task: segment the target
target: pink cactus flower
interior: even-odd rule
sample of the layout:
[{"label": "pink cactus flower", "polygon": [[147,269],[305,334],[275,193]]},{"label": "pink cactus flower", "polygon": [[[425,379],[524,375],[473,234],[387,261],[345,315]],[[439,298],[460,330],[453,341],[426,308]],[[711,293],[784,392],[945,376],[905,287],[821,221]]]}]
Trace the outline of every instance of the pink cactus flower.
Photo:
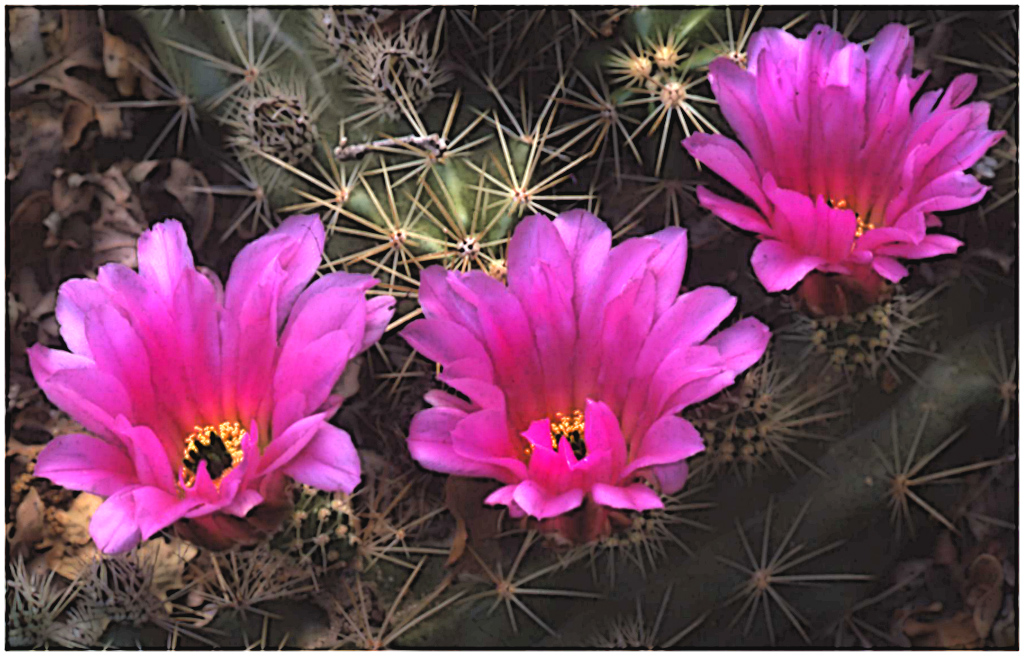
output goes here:
[{"label": "pink cactus flower", "polygon": [[724,198],[702,187],[697,191],[701,204],[728,222],[761,238],[750,259],[759,280],[770,293],[790,289],[812,271],[896,282],[909,273],[899,259],[923,259],[955,252],[963,243],[950,236],[926,232],[942,223],[932,212],[964,208],[980,200],[988,189],[966,171],[1005,133],[988,130],[989,104],[982,102],[963,104],[975,88],[976,78],[968,73],[955,78],[947,89],[927,92],[911,105],[927,74],[912,78],[913,41],[906,26],[891,23],[877,34],[867,52],[827,26],[817,25],[805,40],[777,28],[762,29],[751,38],[748,70],[723,57],[711,63],[710,78],[714,95],[740,143],[719,135],[695,134],[682,142],[688,152],[748,197],[756,208]]},{"label": "pink cactus flower", "polygon": [[39,455],[35,474],[64,487],[107,497],[91,519],[90,532],[99,550],[120,553],[175,522],[188,536],[219,549],[272,529],[290,504],[287,479],[327,490],[352,491],[360,479],[360,462],[349,435],[327,422],[343,401],[330,391],[350,359],[380,338],[393,312],[394,299],[382,296],[367,300],[365,292],[377,282],[372,277],[338,273],[328,274],[307,287],[321,260],[325,234],[318,216],[294,216],[270,233],[246,246],[234,260],[226,287],[195,268],[182,225],[168,220],[143,233],[138,242],[138,272],[116,263],[102,266],[96,279],[70,279],[59,288],[56,314],[68,352],[34,345],[28,353],[33,374],[48,398],[92,433],[57,436]]},{"label": "pink cactus flower", "polygon": [[719,392],[761,357],[771,334],[757,319],[745,319],[709,338],[735,307],[737,299],[721,288],[707,286],[679,295],[686,259],[686,231],[674,227],[611,247],[611,231],[599,218],[582,211],[571,211],[553,220],[538,215],[525,218],[517,227],[508,246],[508,286],[480,272],[459,273],[432,266],[421,274],[420,301],[426,318],[410,324],[401,334],[418,352],[444,366],[438,379],[456,393],[434,389],[424,397],[432,407],[419,412],[412,421],[409,439],[410,454],[425,468],[458,476],[490,478],[504,483],[485,502],[509,506],[512,515],[547,519],[572,511],[589,499],[598,507],[641,510],[662,507],[658,493],[640,480],[646,480],[666,494],[680,490],[688,475],[687,459],[705,448],[697,431],[676,413]]}]

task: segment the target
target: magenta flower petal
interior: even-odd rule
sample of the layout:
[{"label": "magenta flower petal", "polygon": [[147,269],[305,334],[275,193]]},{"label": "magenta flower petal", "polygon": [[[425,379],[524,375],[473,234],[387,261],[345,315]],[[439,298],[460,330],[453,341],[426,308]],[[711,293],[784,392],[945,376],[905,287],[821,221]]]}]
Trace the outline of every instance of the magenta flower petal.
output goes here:
[{"label": "magenta flower petal", "polygon": [[[586,454],[582,461],[587,469],[587,474],[596,479],[616,482],[628,474],[627,462],[628,458],[626,439],[621,430],[618,418],[606,403],[587,400],[584,415],[587,428],[585,438]],[[567,458],[571,454],[575,460],[574,451],[570,448],[563,451]]]},{"label": "magenta flower petal", "polygon": [[88,357],[92,355],[85,332],[85,318],[88,312],[96,307],[111,303],[111,296],[96,280],[84,279],[71,279],[61,285],[57,301],[55,314],[61,329],[61,335],[72,353]]},{"label": "magenta flower petal", "polygon": [[[757,233],[763,241],[753,252],[751,263],[759,280],[769,292],[790,290],[813,270],[850,276],[864,289],[879,287],[861,276],[873,269],[879,276],[895,282],[908,274],[896,258],[919,259],[950,253],[951,240],[941,247],[913,248],[925,240],[927,228],[941,225],[931,212],[961,209],[979,201],[988,189],[966,171],[1005,134],[987,129],[989,106],[983,102],[964,104],[975,88],[976,77],[966,74],[956,77],[946,90],[927,92],[914,102],[926,76],[912,77],[913,41],[906,26],[891,23],[877,34],[867,52],[825,25],[816,26],[805,40],[770,27],[751,36],[748,70],[723,57],[710,64],[710,82],[717,101],[740,143],[719,135],[694,134],[683,141],[684,148],[751,200],[753,207],[745,207],[701,188],[697,194],[702,205],[737,227]],[[920,223],[920,230],[908,228],[908,217]]]},{"label": "magenta flower petal", "polygon": [[[568,403],[571,372],[567,362],[559,355],[573,350],[576,337],[575,325],[572,321],[572,299],[574,291],[571,260],[559,233],[551,221],[539,215],[525,218],[521,224],[522,237],[508,251],[509,288],[521,304],[526,323],[519,326],[518,334],[543,333],[543,338],[535,340],[538,369],[532,370],[536,379],[543,380],[543,393],[549,397],[564,394],[561,402]],[[524,350],[520,348],[515,351],[520,354]],[[498,295],[504,296],[502,288]]]},{"label": "magenta flower petal", "polygon": [[704,450],[704,444],[698,432],[688,421],[673,415],[667,415],[658,420],[644,435],[637,446],[636,453],[628,467],[623,472],[623,476],[628,476],[634,472],[651,467],[674,464],[683,461]]},{"label": "magenta flower petal", "polygon": [[299,216],[286,220],[280,227],[245,247],[236,259],[225,290],[218,281],[197,270],[182,226],[174,220],[158,224],[139,237],[139,273],[120,265],[102,266],[95,281],[71,280],[58,289],[58,320],[70,353],[35,346],[29,350],[30,365],[41,388],[51,400],[98,437],[75,435],[55,438],[40,454],[36,473],[60,485],[109,497],[95,513],[90,530],[99,549],[110,552],[123,551],[176,522],[185,533],[221,549],[274,528],[288,504],[286,477],[330,490],[353,491],[360,478],[359,458],[348,434],[325,422],[342,402],[330,392],[348,362],[380,337],[391,318],[395,301],[389,297],[365,298],[374,279],[341,273],[328,275],[306,288],[321,260],[325,232],[317,216]]},{"label": "magenta flower petal", "polygon": [[93,514],[89,528],[91,537],[99,550],[105,553],[119,553],[131,550],[142,538],[142,533],[135,518],[136,514],[136,507],[131,488],[124,488],[103,502]]},{"label": "magenta flower petal", "polygon": [[635,483],[625,487],[614,486],[601,483],[595,483],[591,490],[592,497],[596,503],[613,508],[641,511],[664,507],[658,494],[644,484]]},{"label": "magenta flower petal", "polygon": [[[521,461],[521,447],[518,440],[508,433],[504,424],[504,412],[500,410],[485,409],[468,415],[460,420],[450,433],[454,450],[460,459],[493,466],[500,480],[512,480],[526,476],[526,467]],[[501,472],[502,468],[508,472]]]},{"label": "magenta flower petal", "polygon": [[697,198],[701,205],[725,221],[741,229],[760,234],[771,234],[771,227],[760,212],[748,206],[725,198],[710,191],[705,186],[699,186],[697,190]]},{"label": "magenta flower petal", "polygon": [[39,455],[34,474],[61,486],[84,491],[101,496],[109,496],[123,488],[137,483],[132,460],[120,448],[95,437],[79,434],[56,436]]},{"label": "magenta flower petal", "polygon": [[881,83],[884,75],[894,73],[900,76],[910,75],[913,58],[913,40],[908,31],[901,24],[893,23],[884,27],[875,35],[867,55],[869,82],[873,85]]},{"label": "magenta flower petal", "polygon": [[897,282],[908,274],[908,270],[894,258],[881,256],[876,256],[872,262],[872,268],[880,275],[891,282]]},{"label": "magenta flower petal", "polygon": [[[157,403],[136,404],[132,422],[151,425],[162,434],[189,430],[196,416],[225,414],[222,407],[220,318],[221,292],[211,279],[195,270],[181,268],[191,262],[191,256],[180,254],[188,249],[184,231],[175,221],[159,225],[160,238],[145,239],[142,259],[143,275],[121,265],[111,264],[100,268],[97,281],[109,298],[109,303],[130,322],[131,329],[145,346],[151,368],[152,386],[160,391]],[[159,404],[161,398],[175,399],[171,406]],[[182,330],[183,325],[195,328]]]},{"label": "magenta flower petal", "polygon": [[540,409],[545,389],[537,383],[543,380],[544,370],[536,341],[531,338],[530,319],[523,304],[517,296],[498,282],[478,272],[474,272],[461,277],[449,273],[449,284],[461,298],[473,304],[476,320],[480,327],[479,338],[487,351],[494,366],[495,380],[515,402],[509,409],[524,415]]},{"label": "magenta flower petal", "polygon": [[126,390],[130,390],[133,418],[140,420],[144,418],[158,421],[162,424],[173,425],[158,403],[149,354],[139,334],[119,311],[108,305],[94,308],[87,316],[85,323],[87,337],[90,343],[94,362],[98,369],[116,377]]},{"label": "magenta flower petal", "polygon": [[358,348],[358,352],[365,351],[381,339],[393,316],[396,300],[391,296],[379,296],[366,301],[366,315],[363,339]]},{"label": "magenta flower petal", "polygon": [[877,254],[914,259],[921,259],[954,253],[963,246],[963,242],[947,235],[929,234],[924,237],[919,244],[899,244],[883,246],[876,249]]},{"label": "magenta flower petal", "polygon": [[456,427],[467,415],[463,411],[442,407],[425,409],[415,415],[411,424],[408,444],[411,456],[423,466],[435,471],[462,476],[498,478],[503,475],[503,470],[489,463],[464,457],[457,453],[452,443],[452,435]]},{"label": "magenta flower petal", "polygon": [[635,380],[628,393],[621,413],[624,435],[641,436],[651,424],[663,415],[675,413],[683,407],[675,408],[675,398],[692,383],[707,382],[723,372],[723,361],[717,349],[702,344],[693,346],[675,345],[652,364],[653,370],[646,366],[646,355],[641,355],[645,362],[639,362],[634,375]]},{"label": "magenta flower petal", "polygon": [[648,236],[661,243],[661,247],[651,260],[649,268],[654,276],[657,288],[655,314],[661,314],[674,302],[678,294],[684,276],[687,260],[688,243],[686,230],[676,227],[669,227]]},{"label": "magenta flower petal", "polygon": [[571,489],[560,494],[548,492],[533,480],[527,480],[516,487],[513,496],[513,501],[524,511],[528,514],[539,519],[549,518],[564,514],[579,507],[585,498],[585,492],[580,489]]},{"label": "magenta flower petal", "polygon": [[645,345],[645,350],[651,353],[652,357],[659,358],[658,351],[664,354],[673,348],[696,345],[706,340],[711,333],[733,312],[737,303],[737,298],[722,287],[704,286],[678,296],[673,305],[657,321]]},{"label": "magenta flower petal", "polygon": [[181,457],[181,446],[168,452],[168,444],[160,439],[154,431],[146,426],[133,426],[123,417],[119,417],[115,425],[115,434],[130,457],[137,481],[148,483],[167,491],[174,491],[176,477],[171,462]]},{"label": "magenta flower petal", "polygon": [[573,296],[575,311],[579,314],[582,303],[596,283],[597,276],[602,272],[611,248],[611,232],[605,223],[591,213],[581,210],[572,210],[559,215],[553,222],[553,226],[557,229],[570,256],[573,268],[574,292]]},{"label": "magenta flower petal", "polygon": [[102,435],[109,435],[117,415],[132,416],[132,400],[124,386],[115,376],[99,370],[90,358],[48,348],[36,344],[29,348],[27,353],[31,370],[36,381],[52,402],[74,418],[91,432]]},{"label": "magenta flower petal", "polygon": [[770,240],[762,242],[756,246],[751,258],[751,263],[755,273],[767,291],[772,292],[790,290],[809,273],[825,263],[824,258],[804,254],[785,242]]},{"label": "magenta flower petal", "polygon": [[[761,166],[770,161],[773,149],[770,131],[766,128],[765,119],[761,113],[756,80],[731,61],[724,58],[718,58],[709,65],[709,78],[712,90],[727,121],[736,133],[749,155],[746,159],[739,154],[744,149],[733,146],[726,147],[722,141],[712,140],[717,147],[716,153],[721,157],[731,157],[737,160],[738,166],[728,164],[724,158],[718,166],[726,166],[730,176],[759,179],[756,175],[751,176],[746,160]],[[751,65],[751,70],[756,70],[757,57]],[[756,197],[750,198],[758,205]],[[690,143],[689,138],[683,143]],[[714,171],[714,164],[709,164]]]},{"label": "magenta flower petal", "polygon": [[236,517],[243,518],[254,508],[263,503],[265,499],[262,494],[254,490],[246,488],[239,491],[229,505],[224,506],[221,510],[222,513]]},{"label": "magenta flower petal", "polygon": [[505,484],[487,496],[486,503],[508,506],[511,515],[549,519],[579,508],[588,498],[597,507],[644,510],[661,506],[658,491],[675,492],[683,486],[688,471],[684,461],[704,448],[697,431],[674,413],[721,390],[762,355],[770,335],[765,325],[751,318],[710,337],[735,308],[736,299],[722,288],[703,287],[679,296],[686,260],[686,231],[673,228],[611,247],[610,229],[592,214],[575,210],[552,220],[540,216],[528,217],[515,229],[509,245],[508,288],[479,274],[461,274],[434,267],[423,272],[421,297],[425,318],[409,325],[402,334],[417,351],[443,365],[439,380],[465,395],[465,399],[436,389],[424,397],[433,407],[416,414],[409,435],[409,452],[423,467],[444,473],[494,479]]},{"label": "magenta flower petal", "polygon": [[[280,430],[302,417],[308,416],[322,407],[349,360],[363,350],[371,310],[364,293],[376,283],[371,277],[331,274],[322,278],[308,288],[298,299],[282,334],[273,382],[274,391],[283,398],[289,390],[303,390],[303,403],[289,397],[289,403],[278,407],[273,417],[273,428]],[[390,318],[394,304],[390,297],[383,297],[386,302],[375,309],[378,325],[382,317]],[[383,326],[373,326],[373,333],[379,335]]]},{"label": "magenta flower petal", "polygon": [[736,142],[721,135],[697,133],[684,141],[684,145],[692,156],[708,166],[712,170],[749,197],[763,213],[770,207],[762,189],[762,175],[745,150]]},{"label": "magenta flower petal", "polygon": [[505,505],[510,507],[514,505],[514,493],[519,484],[512,484],[500,487],[485,498],[484,503],[488,505]]},{"label": "magenta flower petal", "polygon": [[762,356],[770,339],[770,331],[763,323],[754,318],[745,318],[720,332],[706,341],[706,345],[717,348],[725,368],[737,374],[754,365]]},{"label": "magenta flower petal", "polygon": [[673,494],[683,488],[688,477],[689,469],[688,463],[684,461],[667,465],[655,466],[651,468],[651,472],[656,480],[661,490],[668,494]]},{"label": "magenta flower petal", "polygon": [[283,472],[298,482],[328,491],[342,491],[352,493],[360,480],[360,464],[357,452],[348,433],[330,424],[321,423],[319,428],[302,450],[284,466]]},{"label": "magenta flower petal", "polygon": [[259,465],[259,473],[267,474],[284,466],[297,456],[311,441],[323,424],[325,417],[321,414],[304,417],[292,424],[272,441],[262,452]]},{"label": "magenta flower petal", "polygon": [[457,410],[464,414],[468,414],[472,412],[474,407],[471,401],[465,400],[447,392],[435,389],[429,391],[424,395],[424,399],[432,406]]},{"label": "magenta flower petal", "polygon": [[682,386],[662,405],[663,411],[674,413],[701,402],[710,398],[735,382],[736,374],[731,370],[726,370],[721,373],[711,376],[697,379]]},{"label": "magenta flower petal", "polygon": [[139,273],[142,277],[153,283],[156,292],[165,297],[172,297],[182,277],[194,270],[194,261],[184,233],[178,222],[165,222],[154,226],[140,236],[137,246],[138,251]]},{"label": "magenta flower petal", "polygon": [[[244,247],[233,262],[225,291],[225,309],[239,313],[254,302],[273,314],[279,323],[278,330],[287,318],[292,306],[319,266],[325,240],[325,231],[317,215],[292,216],[283,222],[276,230]],[[260,293],[267,286],[274,288],[274,303],[268,308],[261,299],[267,298]]]},{"label": "magenta flower petal", "polygon": [[455,322],[438,319],[425,319],[412,322],[401,334],[415,350],[432,360],[449,363],[446,372],[453,377],[468,377],[492,382],[494,378],[494,368],[487,353],[481,344],[466,328]]},{"label": "magenta flower petal", "polygon": [[605,309],[600,343],[598,347],[602,354],[600,366],[596,377],[587,388],[588,396],[596,386],[603,388],[603,398],[610,404],[616,407],[621,406],[627,393],[633,367],[652,325],[656,308],[656,282],[653,273],[648,273],[641,279],[635,281],[607,305]]},{"label": "magenta flower petal", "polygon": [[134,501],[135,513],[134,521],[138,526],[142,540],[148,539],[161,530],[182,518],[200,504],[194,499],[180,499],[174,494],[152,486],[143,486],[133,489],[130,493]]}]

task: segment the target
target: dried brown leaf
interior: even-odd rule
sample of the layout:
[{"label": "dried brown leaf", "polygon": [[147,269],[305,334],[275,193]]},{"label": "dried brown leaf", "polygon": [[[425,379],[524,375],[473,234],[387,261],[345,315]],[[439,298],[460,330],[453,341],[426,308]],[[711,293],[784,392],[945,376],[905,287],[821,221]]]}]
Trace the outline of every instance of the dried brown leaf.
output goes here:
[{"label": "dried brown leaf", "polygon": [[338,381],[332,389],[332,394],[340,396],[343,399],[348,399],[353,397],[359,392],[360,386],[359,378],[363,363],[362,359],[357,358],[349,361]]},{"label": "dried brown leaf", "polygon": [[[9,117],[8,145],[9,149],[7,181],[19,180],[26,169],[34,173],[28,180],[23,183],[25,189],[36,189],[45,185],[49,175],[61,152],[62,130],[62,111],[47,102],[33,102],[25,106],[10,110]],[[12,195],[17,196],[16,190]]]},{"label": "dried brown leaf", "polygon": [[47,60],[47,55],[41,32],[41,12],[36,7],[13,7],[8,9],[8,43],[10,47],[10,56],[9,63],[11,76],[16,76],[35,69],[43,65]]},{"label": "dried brown leaf", "polygon": [[68,173],[61,169],[55,169],[54,174],[54,179],[51,196],[54,209],[66,218],[76,213],[89,211],[95,196],[95,186],[86,183],[86,179],[78,173]]},{"label": "dried brown leaf", "polygon": [[50,191],[40,188],[26,196],[17,206],[9,219],[9,239],[20,247],[10,251],[8,263],[9,270],[18,271],[26,267],[35,267],[43,258],[42,248],[47,236],[47,230],[44,221],[52,209]]},{"label": "dried brown leaf", "polygon": [[184,160],[175,158],[170,163],[170,174],[165,183],[165,190],[175,197],[192,219],[191,236],[194,248],[199,248],[205,240],[212,226],[214,215],[214,200],[206,177]]},{"label": "dried brown leaf", "polygon": [[80,493],[72,502],[67,511],[57,509],[53,514],[53,519],[48,525],[47,534],[41,546],[50,548],[45,557],[46,566],[71,581],[88,566],[98,551],[91,539],[88,528],[93,514],[104,500],[92,494]]},{"label": "dried brown leaf", "polygon": [[[912,647],[921,648],[969,649],[980,647],[982,642],[975,629],[971,612],[960,611],[950,617],[931,622],[923,622],[908,616],[901,622],[901,631],[911,640]],[[940,612],[942,607],[939,602],[911,612],[907,615],[923,612]]]},{"label": "dried brown leaf", "polygon": [[10,83],[18,92],[28,94],[35,92],[41,87],[56,89],[81,102],[92,109],[103,136],[111,138],[130,136],[125,132],[119,107],[109,105],[110,100],[107,95],[84,80],[70,75],[69,71],[79,67],[98,71],[103,65],[89,40],[84,39],[82,43],[69,52],[57,61],[21,78],[12,79]]},{"label": "dried brown leaf", "polygon": [[132,184],[139,184],[146,180],[160,164],[160,160],[149,160],[129,166],[127,178]]},{"label": "dried brown leaf", "polygon": [[93,250],[93,264],[97,267],[110,262],[117,262],[133,268],[137,266],[136,249],[137,239],[148,226],[139,198],[133,194],[133,190],[123,171],[117,166],[113,166],[101,175],[91,174],[85,178],[100,187],[103,193],[99,194],[100,204],[100,217],[92,226]]},{"label": "dried brown leaf", "polygon": [[26,462],[34,461],[45,445],[27,445],[23,444],[13,437],[8,437],[6,443],[6,456],[17,456],[26,459]]},{"label": "dried brown leaf", "polygon": [[992,628],[992,641],[997,648],[1006,649],[1015,646],[1017,641],[1017,634],[1016,613],[1014,607],[1013,599],[1010,595],[1006,595],[1003,605],[1003,613],[994,624]]},{"label": "dried brown leaf", "polygon": [[59,510],[55,511],[55,522],[61,526],[64,539],[68,544],[79,545],[85,545],[91,538],[88,529],[89,523],[93,514],[103,501],[100,497],[84,492],[76,497],[67,511]]},{"label": "dried brown leaf", "polygon": [[460,562],[459,571],[473,570],[480,571],[479,563],[473,558],[463,558],[466,547],[470,547],[486,562],[495,562],[500,556],[499,546],[496,537],[499,531],[500,509],[484,505],[483,501],[496,487],[493,482],[454,476],[449,476],[446,483],[446,506],[456,521],[456,530],[447,562],[448,567]]},{"label": "dried brown leaf", "polygon": [[199,551],[196,547],[177,538],[172,538],[169,543],[159,537],[147,541],[138,548],[139,562],[153,568],[153,574],[150,588],[155,597],[163,601],[167,600],[168,594],[170,590],[183,588],[185,584],[183,576],[185,565],[198,555]]},{"label": "dried brown leaf", "polygon": [[65,105],[62,120],[63,135],[62,140],[62,145],[66,152],[78,144],[86,127],[96,118],[94,107],[74,99],[69,99]]},{"label": "dried brown leaf", "polygon": [[56,305],[56,289],[51,289],[44,292],[39,285],[34,269],[23,266],[12,278],[8,296],[10,313],[9,318],[12,322],[13,330],[17,335],[16,342],[21,349],[25,346],[23,340],[34,333],[34,340],[49,345],[56,345],[57,329],[50,321],[53,317]]},{"label": "dried brown leaf", "polygon": [[1001,609],[1003,599],[1002,588],[1004,577],[1003,567],[999,559],[990,554],[982,554],[976,558],[969,568],[964,597],[966,606],[973,609],[973,619],[976,633],[983,638],[988,636]]},{"label": "dried brown leaf", "polygon": [[149,59],[139,48],[120,37],[110,33],[104,30],[102,34],[103,42],[103,62],[105,74],[116,81],[117,90],[122,97],[133,96],[138,85],[143,97],[150,100],[158,98],[160,94],[160,90],[148,76],[140,72],[140,70],[151,71],[151,65]]},{"label": "dried brown leaf", "polygon": [[30,488],[15,512],[15,533],[10,542],[12,549],[16,548],[25,554],[32,545],[43,537],[45,527],[44,518],[45,507],[40,496],[35,488]]}]

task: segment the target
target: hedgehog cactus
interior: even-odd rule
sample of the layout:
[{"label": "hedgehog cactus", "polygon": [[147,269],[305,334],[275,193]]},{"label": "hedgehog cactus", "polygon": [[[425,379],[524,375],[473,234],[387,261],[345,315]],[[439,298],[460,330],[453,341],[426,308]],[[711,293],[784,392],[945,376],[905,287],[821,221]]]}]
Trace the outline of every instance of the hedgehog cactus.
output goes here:
[{"label": "hedgehog cactus", "polygon": [[[1005,276],[978,261],[1007,261],[999,243],[1013,235],[1016,104],[1003,97],[1017,74],[960,53],[973,42],[1006,45],[986,12],[937,18],[922,11],[894,28],[886,10],[845,15],[768,9],[329,8],[141,11],[159,70],[185,70],[171,85],[220,130],[209,145],[226,152],[243,186],[222,190],[252,199],[223,235],[256,238],[294,214],[318,215],[326,233],[319,275],[370,274],[380,285],[365,293],[398,301],[383,338],[352,363],[330,397],[346,400],[337,418],[358,447],[364,478],[353,494],[292,485],[290,516],[255,549],[204,554],[189,567],[258,562],[261,553],[311,572],[311,584],[290,582],[273,600],[307,598],[327,615],[306,647],[727,647],[830,645],[822,630],[889,585],[906,542],[899,527],[915,521],[929,539],[949,528],[965,552],[988,547],[969,543],[967,497],[918,494],[919,487],[1012,462],[1016,411],[1016,351],[1007,354],[998,325],[1014,313],[1010,296],[993,284],[984,296],[973,290]],[[854,202],[881,181],[850,165],[842,196],[829,197],[828,163],[864,147],[857,134],[872,132],[871,157],[884,155],[884,128],[911,133],[885,197],[901,202],[898,231],[878,206],[862,217]],[[23,581],[7,597],[18,645],[66,644],[46,633],[73,593],[37,602]],[[204,605],[135,608],[110,618],[166,626],[228,605],[205,587]],[[80,606],[92,614],[101,604],[102,577],[130,560],[87,570]],[[932,248],[926,232],[941,221],[966,249]],[[292,623],[303,610],[266,607],[257,593],[251,607]],[[219,577],[217,595],[238,600],[234,579]],[[75,309],[57,303],[58,322],[75,323]],[[938,38],[952,28],[968,38],[943,47]],[[868,112],[871,130],[845,122]],[[880,35],[867,54],[859,44]]]}]

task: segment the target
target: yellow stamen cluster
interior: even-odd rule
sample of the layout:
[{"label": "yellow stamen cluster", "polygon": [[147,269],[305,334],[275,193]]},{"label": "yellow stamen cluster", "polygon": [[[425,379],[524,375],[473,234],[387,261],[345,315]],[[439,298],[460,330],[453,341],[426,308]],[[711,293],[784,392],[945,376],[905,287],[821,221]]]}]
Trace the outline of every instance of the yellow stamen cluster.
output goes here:
[{"label": "yellow stamen cluster", "polygon": [[863,218],[858,215],[857,218],[857,229],[855,233],[855,237],[859,238],[867,231],[874,229],[876,226],[870,222]]},{"label": "yellow stamen cluster", "polygon": [[242,461],[244,456],[241,445],[242,440],[247,433],[238,422],[224,422],[216,426],[195,426],[193,432],[187,437],[183,455],[182,476],[186,487],[192,487],[201,461],[207,461],[207,470],[217,488],[223,477]]},{"label": "yellow stamen cluster", "polygon": [[[855,212],[857,227],[855,234],[856,239],[860,237],[866,232],[875,228],[876,226],[858,213]],[[837,201],[829,201],[829,205],[836,209],[849,209],[849,205],[845,199],[841,199]]]},{"label": "yellow stamen cluster", "polygon": [[578,460],[586,456],[586,449],[584,437],[585,431],[584,414],[579,410],[574,410],[569,416],[557,412],[554,419],[551,423],[551,432],[552,446],[557,450],[562,437],[567,439]]}]

